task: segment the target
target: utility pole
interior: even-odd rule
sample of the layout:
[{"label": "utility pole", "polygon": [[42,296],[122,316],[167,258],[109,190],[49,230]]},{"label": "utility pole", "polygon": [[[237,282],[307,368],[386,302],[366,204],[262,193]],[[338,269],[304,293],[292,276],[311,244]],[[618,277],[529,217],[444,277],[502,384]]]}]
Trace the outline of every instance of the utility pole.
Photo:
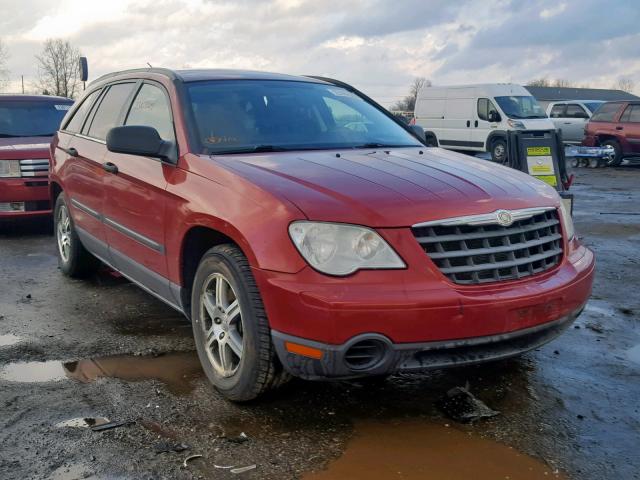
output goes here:
[{"label": "utility pole", "polygon": [[21,75],[22,90],[22,94],[26,93],[25,92],[24,87],[24,75]]}]

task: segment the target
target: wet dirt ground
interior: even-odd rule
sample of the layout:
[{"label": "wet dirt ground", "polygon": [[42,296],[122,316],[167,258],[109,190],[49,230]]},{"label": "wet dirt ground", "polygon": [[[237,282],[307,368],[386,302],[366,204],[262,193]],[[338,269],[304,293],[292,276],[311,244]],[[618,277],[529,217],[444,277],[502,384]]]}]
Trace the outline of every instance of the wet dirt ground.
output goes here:
[{"label": "wet dirt ground", "polygon": [[[640,168],[595,169],[577,169],[575,220],[578,233],[597,254],[598,268],[593,297],[575,325],[557,340],[516,360],[477,367],[391,377],[385,380],[320,383],[295,381],[252,405],[235,405],[225,401],[209,386],[197,363],[190,327],[179,315],[126,281],[105,271],[84,282],[63,278],[57,268],[53,238],[43,226],[0,226],[0,479],[166,479],[216,478],[333,480],[338,479],[508,479],[565,478],[587,480],[640,478],[640,206]],[[471,392],[501,415],[469,425],[457,424],[440,413],[435,403],[449,388],[467,384]],[[101,431],[91,430],[112,422],[122,425]]]}]

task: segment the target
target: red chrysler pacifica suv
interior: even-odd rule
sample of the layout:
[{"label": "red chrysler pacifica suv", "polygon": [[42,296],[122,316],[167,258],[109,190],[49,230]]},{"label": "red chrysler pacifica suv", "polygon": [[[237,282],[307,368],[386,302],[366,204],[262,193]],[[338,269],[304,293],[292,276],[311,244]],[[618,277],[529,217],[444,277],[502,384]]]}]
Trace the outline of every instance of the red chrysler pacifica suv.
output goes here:
[{"label": "red chrysler pacifica suv", "polygon": [[48,184],[49,162],[49,145],[51,138],[59,127],[60,122],[73,103],[70,99],[59,97],[27,95],[0,95],[0,220],[47,215],[51,215],[51,209]]},{"label": "red chrysler pacifica suv", "polygon": [[445,150],[425,147],[411,131],[373,101],[348,85],[328,79],[226,70],[176,71],[151,69],[110,74],[95,81],[65,118],[51,146],[53,159],[51,189],[61,270],[70,277],[89,274],[99,259],[191,319],[198,353],[206,374],[218,390],[232,400],[250,400],[293,375],[309,379],[356,377],[468,364],[505,358],[535,348],[557,336],[579,315],[591,292],[595,256],[575,238],[571,219],[554,189],[523,173]]}]

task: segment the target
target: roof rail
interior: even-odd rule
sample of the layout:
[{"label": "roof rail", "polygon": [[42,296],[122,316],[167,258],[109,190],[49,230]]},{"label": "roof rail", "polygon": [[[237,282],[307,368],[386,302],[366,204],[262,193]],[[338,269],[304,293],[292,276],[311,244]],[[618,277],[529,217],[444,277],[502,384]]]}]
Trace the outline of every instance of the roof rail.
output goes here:
[{"label": "roof rail", "polygon": [[109,73],[101,76],[91,81],[91,84],[102,81],[108,80],[108,79],[119,75],[133,73],[153,73],[162,75],[166,76],[172,80],[176,80],[180,78],[178,74],[174,71],[170,69],[166,68],[150,67],[146,68],[128,69]]}]

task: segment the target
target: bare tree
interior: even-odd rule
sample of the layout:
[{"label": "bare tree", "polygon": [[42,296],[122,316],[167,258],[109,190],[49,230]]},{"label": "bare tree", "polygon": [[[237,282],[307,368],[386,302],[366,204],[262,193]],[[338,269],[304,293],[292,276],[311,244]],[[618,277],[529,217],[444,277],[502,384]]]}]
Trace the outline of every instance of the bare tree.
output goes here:
[{"label": "bare tree", "polygon": [[562,79],[558,78],[553,83],[553,87],[566,88],[575,87],[574,83],[569,80],[565,79]]},{"label": "bare tree", "polygon": [[630,78],[626,77],[622,77],[618,79],[618,80],[613,86],[614,89],[618,89],[629,93],[633,92],[635,86],[635,82]]},{"label": "bare tree", "polygon": [[54,95],[73,98],[79,90],[80,85],[79,66],[79,62],[80,52],[67,41],[60,39],[48,39],[45,43],[41,54],[36,56],[38,62],[39,74],[39,89],[43,92]]},{"label": "bare tree", "polygon": [[539,87],[547,87],[551,86],[551,82],[545,77],[540,77],[542,78],[534,79],[528,82],[526,86]]},{"label": "bare tree", "polygon": [[8,79],[9,71],[7,67],[8,53],[5,46],[0,38],[0,91],[3,90]]},{"label": "bare tree", "polygon": [[422,89],[432,86],[432,82],[424,77],[418,77],[413,80],[409,90],[409,94],[401,100],[397,102],[392,106],[392,110],[407,112],[411,112],[414,110],[416,101],[419,94]]}]

